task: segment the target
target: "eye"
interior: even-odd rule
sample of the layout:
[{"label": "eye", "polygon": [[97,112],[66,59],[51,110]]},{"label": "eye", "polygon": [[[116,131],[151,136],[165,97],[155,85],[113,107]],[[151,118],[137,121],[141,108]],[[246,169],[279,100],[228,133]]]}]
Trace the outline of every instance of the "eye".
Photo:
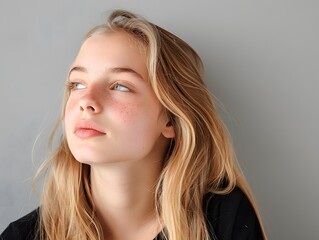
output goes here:
[{"label": "eye", "polygon": [[113,90],[125,92],[129,92],[131,90],[127,87],[122,85],[117,83],[118,84],[115,84],[112,88]]},{"label": "eye", "polygon": [[84,89],[87,87],[83,84],[78,82],[70,82],[69,84],[69,88],[72,90],[79,90]]}]

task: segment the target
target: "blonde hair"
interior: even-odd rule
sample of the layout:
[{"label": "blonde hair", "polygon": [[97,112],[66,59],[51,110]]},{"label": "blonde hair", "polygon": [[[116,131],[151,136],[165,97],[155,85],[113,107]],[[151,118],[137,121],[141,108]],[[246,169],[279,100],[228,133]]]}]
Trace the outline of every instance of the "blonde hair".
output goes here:
[{"label": "blonde hair", "polygon": [[[123,31],[132,36],[145,47],[147,55],[147,66],[150,82],[157,97],[166,110],[175,131],[175,137],[171,144],[169,155],[165,160],[163,169],[156,190],[156,205],[159,218],[163,225],[163,235],[171,240],[177,240],[210,239],[203,210],[203,198],[206,193],[225,194],[230,192],[237,186],[245,193],[252,204],[258,216],[265,238],[266,238],[254,200],[247,184],[237,164],[227,131],[217,114],[212,98],[203,81],[203,66],[201,60],[195,51],[185,42],[171,33],[129,12],[117,10],[110,15],[107,23],[96,27],[87,34],[87,38],[97,34],[102,34],[112,31]],[[90,167],[77,161],[70,152],[66,139],[62,136],[61,143],[50,159],[47,160],[39,170],[37,176],[42,172],[46,172],[46,179],[42,196],[42,205],[40,209],[40,223],[39,234],[42,239],[104,239],[103,232],[96,215],[90,191]],[[63,121],[65,104],[70,93],[66,90],[63,109],[59,123]]]}]

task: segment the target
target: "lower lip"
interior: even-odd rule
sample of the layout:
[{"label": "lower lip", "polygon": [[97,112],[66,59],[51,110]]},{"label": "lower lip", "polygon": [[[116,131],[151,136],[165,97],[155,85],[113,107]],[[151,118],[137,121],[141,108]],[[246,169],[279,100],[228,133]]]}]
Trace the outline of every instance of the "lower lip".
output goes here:
[{"label": "lower lip", "polygon": [[75,135],[80,138],[84,139],[97,137],[105,135],[106,134],[93,129],[78,129],[75,131]]}]

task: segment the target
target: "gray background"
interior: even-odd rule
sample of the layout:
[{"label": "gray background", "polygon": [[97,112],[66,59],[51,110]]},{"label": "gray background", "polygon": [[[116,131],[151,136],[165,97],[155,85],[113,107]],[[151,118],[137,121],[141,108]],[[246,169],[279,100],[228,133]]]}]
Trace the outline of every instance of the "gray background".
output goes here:
[{"label": "gray background", "polygon": [[201,56],[206,66],[206,81],[210,89],[223,104],[224,111],[220,112],[231,133],[239,161],[252,188],[263,216],[267,231],[271,239],[314,239],[319,237],[319,173],[319,148],[318,144],[319,132],[319,83],[318,79],[319,63],[319,1],[292,0],[254,1],[237,0],[203,1],[109,1],[61,0],[49,1],[31,0],[27,1],[1,0],[0,7],[0,101],[1,105],[0,110],[0,232],[12,221],[32,210],[38,203],[31,189],[31,180],[37,168],[46,156],[46,147],[47,137],[59,113],[60,101],[67,71],[76,53],[85,32],[94,25],[102,22],[109,9],[124,8],[139,13],[159,25],[173,32],[191,44]]}]

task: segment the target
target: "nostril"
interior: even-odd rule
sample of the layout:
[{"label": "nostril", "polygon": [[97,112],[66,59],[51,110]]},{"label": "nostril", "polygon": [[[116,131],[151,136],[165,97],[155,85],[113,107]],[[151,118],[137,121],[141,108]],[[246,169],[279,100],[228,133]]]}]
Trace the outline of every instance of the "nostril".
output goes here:
[{"label": "nostril", "polygon": [[86,101],[82,100],[84,101],[80,101],[78,107],[80,108],[78,108],[81,112],[85,112],[95,114],[100,112],[101,110],[101,108],[98,102],[94,101],[90,101],[84,100]]},{"label": "nostril", "polygon": [[84,111],[85,110],[89,111],[94,112],[96,111],[95,107],[94,107],[90,105],[88,106],[84,107],[86,106],[80,106],[80,111]]},{"label": "nostril", "polygon": [[96,109],[92,106],[87,106],[87,109],[94,112],[95,110]]}]

